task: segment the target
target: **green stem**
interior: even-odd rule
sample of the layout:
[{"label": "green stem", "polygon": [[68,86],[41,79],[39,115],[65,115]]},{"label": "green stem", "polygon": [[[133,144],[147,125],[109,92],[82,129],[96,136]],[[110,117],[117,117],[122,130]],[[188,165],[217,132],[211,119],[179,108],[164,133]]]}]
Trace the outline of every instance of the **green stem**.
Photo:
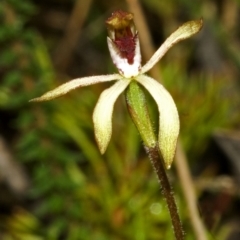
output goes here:
[{"label": "green stem", "polygon": [[154,130],[149,114],[147,107],[145,96],[143,91],[138,84],[133,80],[126,91],[126,100],[128,109],[131,116],[140,134],[145,146],[147,154],[150,159],[159,180],[161,185],[163,195],[166,200],[167,204],[170,214],[174,231],[175,237],[178,240],[184,240],[184,234],[173,193],[172,189],[168,180],[163,159],[159,150],[158,146],[158,142],[154,132]]}]

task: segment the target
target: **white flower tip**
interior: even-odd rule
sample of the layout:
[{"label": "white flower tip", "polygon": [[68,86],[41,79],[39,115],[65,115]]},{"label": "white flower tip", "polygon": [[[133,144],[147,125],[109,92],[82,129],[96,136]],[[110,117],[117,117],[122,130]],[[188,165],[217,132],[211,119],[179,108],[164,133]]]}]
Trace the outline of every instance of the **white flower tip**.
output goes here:
[{"label": "white flower tip", "polygon": [[161,118],[162,122],[160,122],[160,126],[162,125],[162,127],[160,127],[159,135],[159,148],[161,152],[165,165],[167,169],[170,169],[172,163],[175,155],[177,142],[180,127],[178,115],[174,114],[176,115],[170,115],[169,118]]},{"label": "white flower tip", "polygon": [[177,31],[173,33],[174,35],[174,33],[179,36],[179,40],[182,40],[188,38],[197,33],[200,31],[203,25],[203,20],[202,18],[198,20],[189,21],[185,23],[177,29]]},{"label": "white flower tip", "polygon": [[175,155],[176,149],[176,145],[175,143],[171,143],[167,144],[162,143],[160,146],[160,150],[165,164],[166,169],[170,169]]},{"label": "white flower tip", "polygon": [[109,144],[105,142],[107,141],[102,141],[102,138],[100,138],[96,136],[95,135],[97,143],[100,153],[103,155],[106,151],[108,145]]},{"label": "white flower tip", "polygon": [[107,148],[111,138],[112,132],[111,120],[109,119],[111,121],[106,121],[106,120],[102,114],[102,117],[100,112],[95,110],[93,116],[94,127],[95,137],[99,150],[101,154],[104,154]]},{"label": "white flower tip", "polygon": [[30,102],[37,102],[48,101],[66,94],[67,93],[71,90],[72,90],[72,89],[68,87],[72,85],[71,81],[69,82],[68,82],[64,84],[63,84],[56,88],[52,90],[47,92],[41,96],[37,98],[31,99]]},{"label": "white flower tip", "polygon": [[38,99],[40,98],[36,98],[29,100],[29,102],[35,102],[42,101]]},{"label": "white flower tip", "polygon": [[57,96],[52,95],[51,91],[49,92],[48,92],[39,97],[31,99],[31,100],[28,101],[31,102],[37,102],[48,101],[55,98],[60,96],[64,94],[62,94]]}]

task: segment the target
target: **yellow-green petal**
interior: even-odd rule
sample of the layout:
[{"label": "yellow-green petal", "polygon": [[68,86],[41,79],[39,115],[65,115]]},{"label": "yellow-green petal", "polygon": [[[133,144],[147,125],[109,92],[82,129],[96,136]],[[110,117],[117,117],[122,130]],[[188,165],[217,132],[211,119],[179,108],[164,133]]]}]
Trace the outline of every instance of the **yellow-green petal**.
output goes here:
[{"label": "yellow-green petal", "polygon": [[47,101],[61,96],[64,95],[72,90],[76,89],[76,88],[90,85],[95,84],[101,82],[111,81],[116,80],[122,78],[122,76],[118,74],[112,74],[108,75],[104,75],[94,76],[79,78],[75,79],[65,83],[50,91],[46,93],[40,97],[30,100],[30,102],[34,102]]},{"label": "yellow-green petal", "polygon": [[96,106],[94,110],[93,117],[94,128],[96,141],[97,141],[101,154],[105,152],[108,145],[110,141],[112,133],[112,120],[113,108],[117,98],[126,88],[129,85],[130,81],[129,79],[122,79],[118,81],[114,84],[114,85],[107,89],[102,92]]},{"label": "yellow-green petal", "polygon": [[180,41],[186,39],[199,32],[201,29],[203,25],[203,20],[201,19],[199,20],[193,21],[189,21],[185,23],[181,26],[166,39],[166,40],[159,48],[145,65],[142,67],[141,72],[142,73],[144,73],[150,70],[165,54],[171,47]]}]

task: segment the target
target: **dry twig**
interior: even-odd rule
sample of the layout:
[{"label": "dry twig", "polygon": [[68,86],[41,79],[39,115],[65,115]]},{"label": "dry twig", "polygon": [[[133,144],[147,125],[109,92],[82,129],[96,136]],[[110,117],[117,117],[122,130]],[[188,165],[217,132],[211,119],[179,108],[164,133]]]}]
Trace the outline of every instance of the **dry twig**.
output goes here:
[{"label": "dry twig", "polygon": [[65,71],[71,62],[71,60],[73,52],[78,40],[81,33],[82,26],[88,14],[92,1],[93,0],[77,0],[74,7],[71,15],[67,24],[64,36],[61,40],[57,48],[56,49],[54,57],[54,61],[53,61],[57,68],[61,70],[61,71]]},{"label": "dry twig", "polygon": [[2,180],[9,186],[13,193],[17,195],[17,196],[26,194],[26,192],[30,184],[29,185],[29,180],[24,170],[20,164],[16,161],[14,159],[6,144],[4,139],[0,136],[0,175]]}]

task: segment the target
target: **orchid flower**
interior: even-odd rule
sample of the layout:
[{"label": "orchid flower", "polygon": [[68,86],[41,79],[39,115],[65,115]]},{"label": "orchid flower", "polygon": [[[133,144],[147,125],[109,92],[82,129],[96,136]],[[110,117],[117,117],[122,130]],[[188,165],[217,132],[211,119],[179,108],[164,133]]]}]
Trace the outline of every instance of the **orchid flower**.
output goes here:
[{"label": "orchid flower", "polygon": [[145,65],[141,66],[141,57],[139,39],[138,33],[135,28],[133,20],[133,14],[118,10],[113,13],[111,17],[107,19],[106,23],[108,28],[109,35],[107,42],[111,57],[118,71],[118,73],[108,75],[92,76],[75,79],[61,85],[53,90],[46,93],[40,97],[32,99],[33,102],[45,101],[53,99],[63,95],[76,88],[90,85],[102,82],[115,81],[117,82],[110,87],[102,92],[95,107],[93,115],[94,130],[97,143],[101,154],[105,152],[110,141],[112,133],[112,115],[115,102],[118,97],[129,85],[133,80],[140,84],[147,89],[150,94],[156,102],[159,112],[159,127],[158,142],[159,148],[167,168],[170,168],[175,152],[177,140],[179,132],[179,118],[176,106],[170,94],[159,82],[144,74],[148,71],[158,62],[173,45],[180,41],[190,37],[200,31],[202,24],[202,20],[190,21],[184,24],[171,34],[153,55]]}]

